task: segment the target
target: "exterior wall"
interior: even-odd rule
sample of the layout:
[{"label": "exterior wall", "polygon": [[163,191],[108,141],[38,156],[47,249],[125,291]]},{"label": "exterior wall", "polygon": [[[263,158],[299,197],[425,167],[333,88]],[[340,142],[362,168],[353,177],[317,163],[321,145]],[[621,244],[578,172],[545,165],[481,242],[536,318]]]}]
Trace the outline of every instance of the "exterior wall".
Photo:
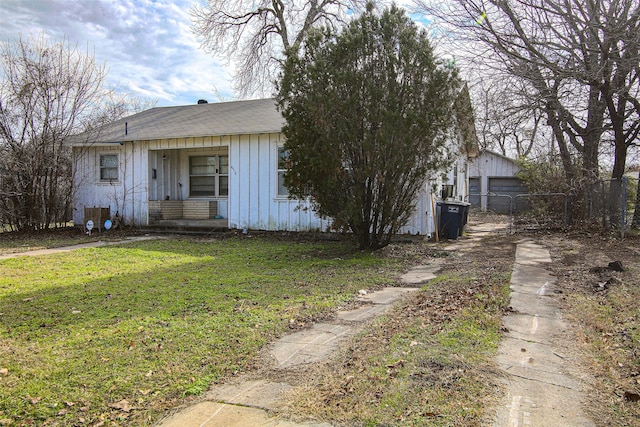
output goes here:
[{"label": "exterior wall", "polygon": [[[149,225],[149,201],[155,202],[152,214],[158,216],[158,201],[188,201],[189,156],[195,154],[229,153],[229,198],[210,198],[217,203],[217,213],[228,220],[228,228],[282,231],[327,231],[331,222],[320,218],[311,210],[308,201],[299,202],[277,194],[277,149],[283,142],[281,134],[270,134],[237,135],[209,138],[191,138],[158,140],[88,147],[75,147],[74,152],[77,160],[74,223],[83,224],[83,207],[110,207],[112,216],[117,212],[125,223],[140,226]],[[425,185],[416,202],[416,211],[411,220],[400,230],[400,234],[431,235],[434,229],[433,214],[431,206],[431,183]],[[118,154],[119,168],[117,182],[99,182],[99,154]],[[466,183],[458,179],[459,191],[465,191]]]},{"label": "exterior wall", "polygon": [[315,230],[326,231],[329,225],[327,221],[321,219],[309,208],[309,204],[305,202],[299,208],[299,202],[277,194],[277,146],[284,144],[280,134],[260,134],[258,135],[249,135],[231,136],[229,146],[229,217],[229,227],[240,229],[307,231]]},{"label": "exterior wall", "polygon": [[[84,207],[109,207],[111,211],[111,216],[115,218],[116,212],[124,224],[145,225],[147,221],[148,195],[147,173],[148,169],[147,156],[147,143],[143,142],[134,144],[129,142],[122,144],[112,144],[108,146],[74,147],[74,186],[75,190],[73,220],[75,224],[84,224]],[[118,154],[118,179],[110,182],[100,180],[99,158],[100,154]]]}]

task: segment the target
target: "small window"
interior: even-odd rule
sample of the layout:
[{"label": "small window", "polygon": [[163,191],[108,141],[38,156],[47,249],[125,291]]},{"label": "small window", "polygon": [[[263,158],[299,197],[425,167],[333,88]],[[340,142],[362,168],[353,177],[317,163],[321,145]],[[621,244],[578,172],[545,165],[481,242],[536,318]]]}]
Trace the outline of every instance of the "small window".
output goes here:
[{"label": "small window", "polygon": [[289,155],[288,150],[286,150],[282,147],[278,147],[278,154],[277,177],[277,184],[278,188],[277,195],[280,196],[288,196],[289,192],[284,183],[284,175],[288,168],[288,159]]},{"label": "small window", "polygon": [[117,154],[105,154],[99,156],[100,170],[100,181],[113,181],[118,179],[118,158]]}]

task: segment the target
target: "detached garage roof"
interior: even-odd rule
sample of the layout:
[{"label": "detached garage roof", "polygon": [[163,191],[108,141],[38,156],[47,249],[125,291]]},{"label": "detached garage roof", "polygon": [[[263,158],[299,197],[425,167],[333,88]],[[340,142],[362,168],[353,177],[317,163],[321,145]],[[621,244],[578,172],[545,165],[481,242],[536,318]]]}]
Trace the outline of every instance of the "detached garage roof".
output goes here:
[{"label": "detached garage roof", "polygon": [[128,141],[231,135],[244,134],[275,133],[280,132],[285,122],[282,116],[277,110],[274,99],[260,99],[254,100],[199,104],[183,106],[153,108],[124,118],[104,126],[94,131],[72,136],[67,139],[67,144],[78,145],[108,143],[120,143]]}]

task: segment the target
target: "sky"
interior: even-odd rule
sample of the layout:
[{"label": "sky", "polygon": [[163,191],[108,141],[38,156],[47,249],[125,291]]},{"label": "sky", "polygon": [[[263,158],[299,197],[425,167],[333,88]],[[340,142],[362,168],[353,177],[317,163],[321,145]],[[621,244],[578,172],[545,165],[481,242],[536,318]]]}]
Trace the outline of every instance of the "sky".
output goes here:
[{"label": "sky", "polygon": [[[0,41],[16,41],[21,34],[23,38],[44,36],[49,42],[58,42],[66,39],[84,51],[88,48],[100,65],[105,64],[109,71],[107,83],[109,87],[120,88],[132,95],[147,100],[157,100],[156,106],[188,105],[203,99],[213,102],[238,99],[232,88],[231,77],[233,70],[223,59],[214,57],[200,48],[200,43],[191,30],[190,9],[203,0],[0,0]],[[395,1],[402,5],[406,0]]]},{"label": "sky", "polygon": [[43,36],[53,42],[61,41],[66,37],[73,44],[77,43],[79,48],[84,51],[88,48],[93,53],[98,64],[106,64],[109,70],[108,86],[123,88],[132,95],[146,99],[157,100],[156,106],[168,106],[194,104],[201,98],[212,102],[234,99],[235,95],[231,88],[231,67],[225,65],[223,61],[205,53],[195,35],[191,32],[189,10],[198,0],[0,0],[0,41],[15,41],[22,34],[23,38],[33,35],[37,37]]}]

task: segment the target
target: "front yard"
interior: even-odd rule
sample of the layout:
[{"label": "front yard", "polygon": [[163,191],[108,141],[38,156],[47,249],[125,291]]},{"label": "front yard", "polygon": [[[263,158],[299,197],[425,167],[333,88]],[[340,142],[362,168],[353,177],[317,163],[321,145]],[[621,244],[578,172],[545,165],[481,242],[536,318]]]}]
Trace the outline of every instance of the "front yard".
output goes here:
[{"label": "front yard", "polygon": [[[493,359],[501,334],[500,316],[508,313],[508,287],[516,243],[522,236],[488,236],[480,244],[462,241],[463,249],[447,253],[447,244],[397,243],[373,254],[354,250],[347,242],[294,235],[236,236],[228,234],[209,239],[177,238],[137,242],[45,256],[0,260],[0,425],[23,426],[118,426],[151,425],[170,409],[199,397],[212,384],[239,373],[259,369],[259,349],[279,335],[331,315],[337,308],[351,305],[359,290],[396,284],[399,275],[413,265],[435,257],[445,257],[438,277],[349,342],[328,363],[316,366],[296,380],[296,392],[290,396],[289,416],[327,420],[338,426],[486,425],[491,422],[494,406],[503,393]],[[574,368],[586,387],[588,411],[596,425],[635,425],[639,413],[639,272],[636,260],[640,251],[637,237],[624,240],[595,235],[546,234],[528,235],[550,249],[564,315],[572,322],[572,342],[566,348],[581,364]],[[5,241],[0,242],[0,253],[43,246],[36,241]],[[618,259],[626,269],[614,273],[601,268]],[[47,245],[62,243],[54,238]]]},{"label": "front yard", "polygon": [[39,257],[22,257],[0,261],[0,425],[95,425],[104,421],[106,425],[147,424],[158,418],[164,410],[206,390],[211,383],[242,369],[263,344],[293,327],[301,327],[312,318],[326,315],[355,296],[359,289],[393,284],[408,260],[353,251],[347,243],[232,237],[218,240],[176,239],[148,241]]}]

